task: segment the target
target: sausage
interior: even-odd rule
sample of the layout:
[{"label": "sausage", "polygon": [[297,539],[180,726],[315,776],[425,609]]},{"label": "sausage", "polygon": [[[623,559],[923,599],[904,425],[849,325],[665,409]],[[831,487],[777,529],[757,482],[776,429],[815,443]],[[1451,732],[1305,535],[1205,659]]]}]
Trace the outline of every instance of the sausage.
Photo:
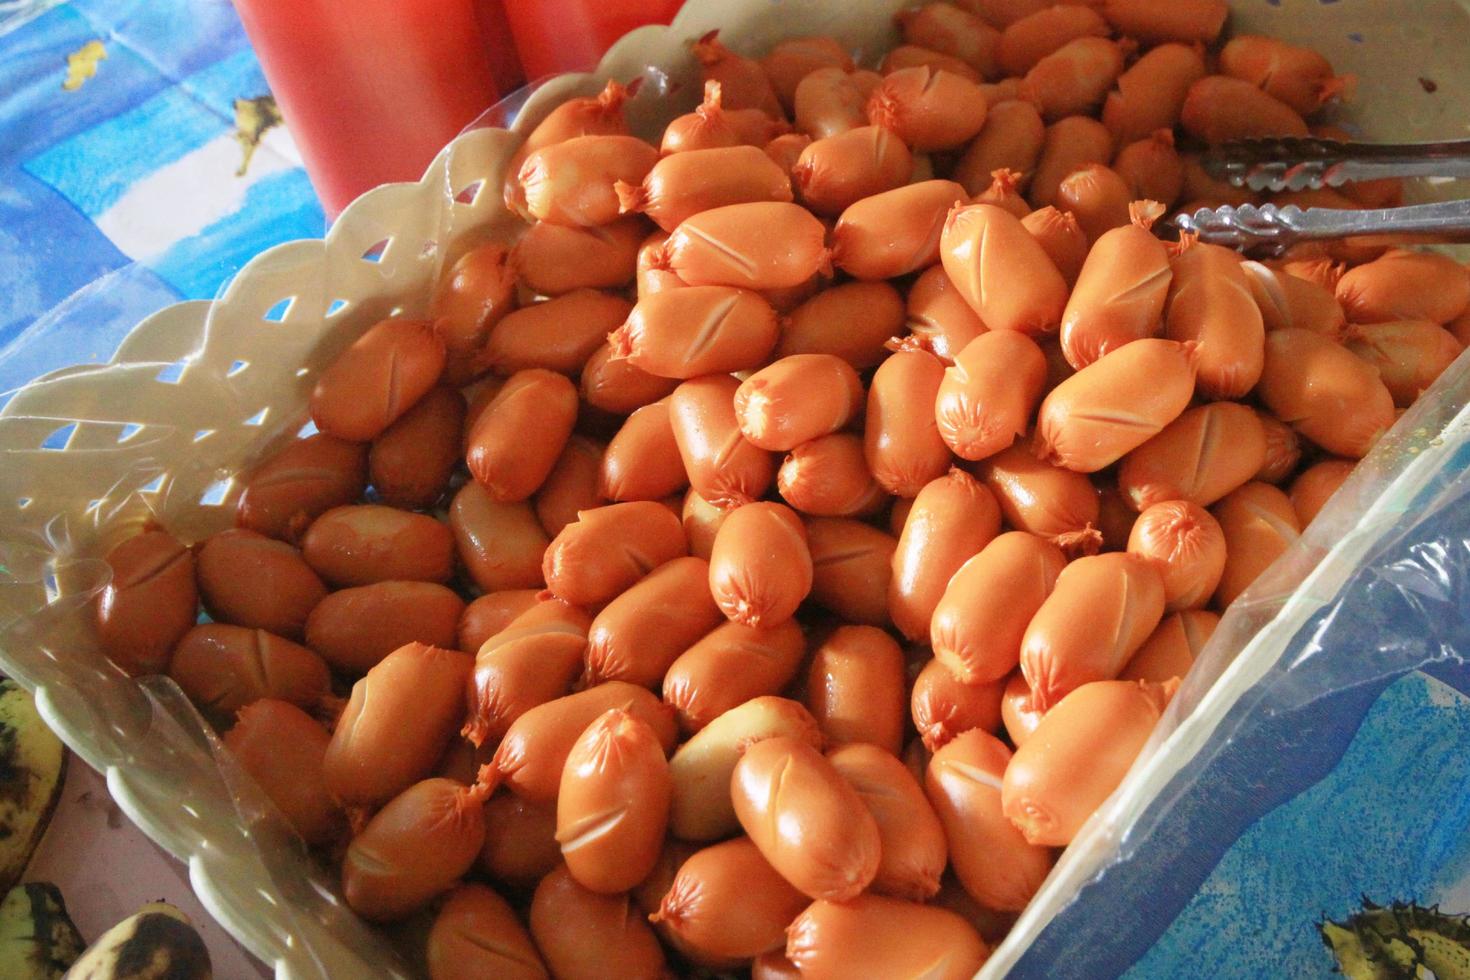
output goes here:
[{"label": "sausage", "polygon": [[511,980],[544,980],[548,975],[540,955],[510,904],[487,886],[479,884],[462,884],[448,893],[435,918],[428,934],[425,958],[431,980],[472,980],[476,977],[494,976]]},{"label": "sausage", "polygon": [[1026,906],[1050,870],[1053,859],[1049,849],[1028,842],[1002,811],[1002,781],[1013,756],[1000,740],[981,729],[964,732],[935,752],[926,771],[925,791],[944,828],[949,847],[951,866],[966,892],[985,907],[1001,911],[1019,911]]},{"label": "sausage", "polygon": [[555,599],[539,603],[518,617],[503,630],[486,640],[476,653],[473,672],[465,690],[469,715],[460,733],[477,748],[504,735],[513,723],[528,710],[566,695],[582,666],[591,619],[583,612]]},{"label": "sausage", "polygon": [[600,134],[576,137],[535,150],[523,162],[517,175],[530,217],[556,224],[578,226],[601,226],[617,221],[620,213],[620,203],[615,188],[617,182],[640,183],[660,158],[658,149],[633,136]]},{"label": "sausage", "polygon": [[914,682],[910,698],[911,717],[927,751],[935,751],[963,732],[977,728],[993,733],[998,732],[1001,726],[1001,701],[1006,682],[1002,679],[979,684],[965,684],[943,664],[932,658],[920,672]]},{"label": "sausage", "polygon": [[1227,553],[1225,568],[1215,598],[1215,605],[1223,611],[1300,536],[1301,530],[1299,518],[1289,498],[1279,489],[1268,484],[1252,482],[1237,489],[1220,501],[1212,511],[1225,536]]},{"label": "sausage", "polygon": [[1193,396],[1196,356],[1194,345],[1159,339],[1141,339],[1125,345],[1105,355],[1066,380],[1045,397],[1039,411],[1036,433],[1037,451],[1051,463],[1081,472],[1094,472],[1113,463],[1154,436],[1183,412]]},{"label": "sausage", "polygon": [[455,496],[449,508],[448,523],[453,534],[459,562],[475,585],[486,592],[535,587],[544,584],[541,571],[543,554],[550,541],[531,506],[523,503],[507,504],[494,501],[483,487],[472,481],[465,484]]},{"label": "sausage", "polygon": [[1177,687],[1176,680],[1159,685],[1136,681],[1101,681],[1080,687],[1045,715],[1036,730],[1016,752],[1005,772],[1002,789],[1003,811],[1033,844],[1068,845],[1089,816],[1113,793],[1143,747]]},{"label": "sausage", "polygon": [[1102,233],[1087,256],[1063,315],[1060,333],[1061,347],[1068,364],[1079,370],[1097,361],[1100,357],[1133,341],[1158,335],[1173,274],[1166,247],[1150,230],[1164,210],[1155,202],[1144,201],[1129,205],[1131,223]]},{"label": "sausage", "polygon": [[866,125],[814,141],[802,153],[792,172],[792,180],[799,199],[817,215],[835,216],[861,199],[908,184],[913,165],[913,157],[909,149],[898,136],[882,126]]},{"label": "sausage", "polygon": [[1184,164],[1176,149],[1172,129],[1159,129],[1150,136],[1125,145],[1113,160],[1111,169],[1122,178],[1131,200],[1156,200],[1168,207],[1178,201],[1183,190],[1184,176]]},{"label": "sausage", "polygon": [[1117,32],[1146,44],[1171,42],[1212,44],[1219,37],[1230,8],[1224,0],[1177,0],[1165,6],[1145,0],[1103,0],[1100,11]]},{"label": "sausage", "polygon": [[1141,513],[1130,534],[1127,551],[1152,561],[1162,580],[1166,611],[1200,608],[1206,605],[1218,586],[1226,562],[1225,539],[1217,521],[1201,505],[1178,499],[1152,505]]},{"label": "sausage", "polygon": [[870,97],[866,109],[869,122],[889,130],[915,152],[932,152],[956,149],[966,144],[981,131],[987,112],[987,103],[977,84],[964,76],[925,66],[917,66],[888,73]]},{"label": "sausage", "polygon": [[783,319],[782,334],[775,352],[777,358],[803,353],[827,353],[841,357],[859,371],[876,366],[885,356],[885,342],[903,331],[904,301],[896,289],[886,282],[848,282],[822,291],[804,302]]},{"label": "sausage", "polygon": [[1257,416],[1265,433],[1266,447],[1265,461],[1252,479],[1270,483],[1281,483],[1296,470],[1301,457],[1300,440],[1293,429],[1269,413],[1258,411]]},{"label": "sausage", "polygon": [[750,443],[741,433],[733,401],[740,384],[732,377],[715,375],[684,381],[670,397],[670,416],[679,453],[692,486],[704,499],[721,508],[735,507],[762,497],[772,483],[776,464],[770,454]]},{"label": "sausage", "polygon": [[949,467],[952,457],[938,430],[933,408],[945,371],[943,363],[932,354],[911,343],[906,343],[878,367],[869,386],[864,431],[865,458],[876,481],[888,492],[905,497],[913,497],[929,481],[942,475]]},{"label": "sausage", "polygon": [[1320,333],[1338,340],[1344,329],[1347,318],[1333,291],[1317,283],[1280,270],[1270,268],[1257,262],[1248,261],[1241,263],[1261,315],[1265,329],[1269,331],[1295,327]]},{"label": "sausage", "polygon": [[233,726],[222,737],[235,760],[267,795],[309,847],[322,847],[341,840],[348,826],[342,812],[326,791],[323,774],[323,759],[330,737],[322,725],[300,708],[283,700],[259,699],[241,709]]},{"label": "sausage", "polygon": [[1222,73],[1248,82],[1283,102],[1303,116],[1312,115],[1328,101],[1350,88],[1350,79],[1334,77],[1332,64],[1317,51],[1272,38],[1255,35],[1238,35],[1230,40],[1220,51],[1219,64]]},{"label": "sausage", "polygon": [[657,401],[669,395],[678,384],[678,380],[658,377],[637,367],[625,358],[615,357],[610,345],[602,344],[587,361],[581,373],[579,386],[581,398],[591,407],[616,414],[629,414],[639,408]]},{"label": "sausage", "polygon": [[365,442],[376,438],[437,384],[445,366],[446,349],[428,321],[392,317],[375,324],[332,361],[321,374],[311,394],[309,404],[310,415],[320,432],[345,440]]},{"label": "sausage", "polygon": [[467,607],[460,597],[441,584],[411,581],[383,581],[359,587],[343,589],[329,594],[312,609],[305,626],[305,642],[337,670],[352,674],[365,673],[392,651],[412,641],[449,649],[459,648],[458,627]]},{"label": "sausage", "polygon": [[561,863],[560,850],[555,838],[555,806],[529,803],[511,792],[499,792],[490,798],[483,810],[487,837],[477,862],[477,867],[495,880],[519,888],[529,888]]},{"label": "sausage", "polygon": [[411,642],[389,654],[354,684],[347,705],[337,720],[322,764],[327,791],[343,805],[366,807],[379,806],[429,774],[463,720],[465,686],[470,675],[471,657],[458,652]]},{"label": "sausage", "polygon": [[545,876],[537,887],[530,904],[529,930],[552,976],[565,980],[592,980],[612,976],[634,980],[658,980],[667,974],[664,954],[657,937],[626,895],[604,895],[584,889],[563,865]]},{"label": "sausage", "polygon": [[[244,529],[231,529],[211,535],[196,552],[194,563],[199,595],[211,617],[218,622],[265,630],[292,640],[302,637],[308,614],[328,593],[322,581],[294,547]],[[183,619],[183,599],[186,595],[178,565],[163,566],[163,578],[154,578],[159,599],[146,603],[150,616],[156,608],[161,621],[150,630],[168,623],[176,627]],[[150,545],[151,567],[157,567],[162,548],[155,552]],[[132,583],[137,573],[122,577],[123,583]],[[131,614],[118,624],[122,626],[131,622]]]},{"label": "sausage", "polygon": [[1214,178],[1203,169],[1198,154],[1186,154],[1181,156],[1184,167],[1184,185],[1181,195],[1183,203],[1177,206],[1181,212],[1192,213],[1203,207],[1213,208],[1223,205],[1236,206],[1261,203],[1261,198],[1247,188],[1236,187],[1227,181]]},{"label": "sausage", "polygon": [[656,164],[640,185],[620,184],[617,188],[623,211],[645,214],[666,232],[671,232],[685,219],[700,212],[721,206],[760,201],[790,202],[793,198],[789,175],[759,147],[740,145],[682,152],[666,156]]},{"label": "sausage", "polygon": [[951,211],[945,223],[940,244],[941,261],[958,290],[990,330],[1015,330],[1032,335],[1056,331],[1068,298],[1067,285],[1043,249],[1014,215],[997,206],[981,204],[959,207]]},{"label": "sausage", "polygon": [[924,346],[946,363],[953,363],[957,355],[975,338],[988,329],[960,294],[941,265],[933,265],[922,273],[910,288],[906,302],[908,330],[923,342]]},{"label": "sausage", "polygon": [[997,64],[1006,75],[1024,76],[1041,60],[1076,39],[1084,37],[1103,37],[1109,33],[1108,25],[1098,13],[1087,6],[1073,5],[1057,5],[1031,13],[1009,24],[1001,34],[996,53]]},{"label": "sausage", "polygon": [[463,423],[466,407],[464,397],[455,389],[440,387],[432,390],[372,442],[368,458],[371,482],[383,503],[411,509],[432,506],[447,489],[450,477],[460,458]]},{"label": "sausage", "polygon": [[1172,678],[1184,678],[1218,625],[1220,617],[1212,612],[1195,609],[1168,614],[1118,676],[1120,680],[1148,681],[1161,684]]},{"label": "sausage", "polygon": [[1022,175],[1019,187],[1025,188],[1042,152],[1046,127],[1038,109],[1029,102],[1017,99],[991,103],[984,125],[955,164],[953,178],[964,186],[968,194],[978,194],[987,186],[996,170],[1007,169]]},{"label": "sausage", "polygon": [[[517,276],[508,250],[499,244],[486,243],[463,254],[439,280],[430,301],[429,313],[433,332],[447,350],[442,382],[448,385],[465,385],[475,375],[474,361],[496,323],[517,306]],[[518,162],[510,165],[507,188],[520,189],[514,178]]]},{"label": "sausage", "polygon": [[1435,253],[1394,249],[1375,260],[1346,271],[1337,282],[1336,295],[1350,321],[1357,324],[1421,319],[1444,325],[1454,320],[1470,306],[1470,277],[1463,266],[1447,256]]},{"label": "sausage", "polygon": [[1024,444],[1018,444],[985,460],[975,471],[996,497],[1007,525],[1051,541],[1068,553],[1096,551],[1098,546],[1099,506],[1095,490],[1086,476],[1039,460]]},{"label": "sausage", "polygon": [[709,563],[709,591],[725,616],[731,621],[754,627],[770,627],[790,619],[812,588],[812,563],[801,518],[787,506],[768,502],[754,502],[735,508],[722,523],[715,538]]},{"label": "sausage", "polygon": [[726,286],[696,286],[657,293],[639,300],[626,321],[608,337],[614,356],[626,358],[638,367],[654,375],[681,379],[756,368],[766,361],[777,340],[779,330],[775,310],[754,291]]},{"label": "sausage", "polygon": [[1108,94],[1103,107],[1102,121],[1118,146],[1124,146],[1149,137],[1160,130],[1172,130],[1179,120],[1190,87],[1207,74],[1202,52],[1190,44],[1164,43],[1148,51],[1118,77],[1115,90]]},{"label": "sausage", "polygon": [[807,649],[803,633],[796,621],[788,620],[772,627],[754,627],[732,622],[722,624],[679,655],[663,679],[663,699],[675,709],[682,731],[691,734],[700,730],[721,715],[756,697],[775,694],[787,686],[794,676]]},{"label": "sausage", "polygon": [[1021,96],[1035,103],[1049,121],[1093,111],[1100,105],[1124,69],[1124,46],[1105,37],[1085,35],[1069,41],[1042,57],[1026,72],[1021,87]]},{"label": "sausage", "polygon": [[733,109],[753,108],[779,119],[783,116],[783,110],[769,77],[760,62],[742,56],[730,50],[717,38],[717,32],[710,32],[693,44],[693,53],[700,64],[702,76],[706,81],[718,81],[723,91],[726,107]]},{"label": "sausage", "polygon": [[925,485],[915,498],[904,525],[893,558],[888,600],[890,617],[895,625],[908,639],[923,642],[929,638],[931,618],[953,574],[971,557],[979,552],[1000,532],[1001,512],[993,493],[971,475],[957,468]]},{"label": "sausage", "polygon": [[812,601],[852,623],[880,626],[888,624],[887,597],[891,575],[891,560],[897,544],[895,538],[865,523],[843,518],[813,518],[807,521],[808,544],[813,564]]},{"label": "sausage", "polygon": [[1056,206],[1073,214],[1089,241],[1095,242],[1107,231],[1128,226],[1132,220],[1134,195],[1127,183],[1117,172],[1101,164],[1091,164],[1071,173],[1059,183],[1056,198]]},{"label": "sausage", "polygon": [[878,826],[881,855],[878,871],[870,887],[873,892],[914,901],[924,901],[937,893],[947,860],[947,847],[942,826],[924,794],[922,787],[902,761],[875,746],[855,742],[832,750],[826,757],[841,776],[855,789]]},{"label": "sausage", "polygon": [[831,68],[849,72],[855,68],[852,57],[836,38],[821,36],[789,38],[779,42],[759,61],[783,107],[789,111],[795,106],[795,95],[801,81],[814,71]]},{"label": "sausage", "polygon": [[997,49],[1001,34],[975,14],[949,3],[931,3],[915,9],[902,11],[895,16],[906,45],[922,48],[958,59],[982,76],[992,78],[998,76]]},{"label": "sausage", "polygon": [[830,354],[798,354],[781,358],[747,378],[735,392],[734,407],[741,431],[747,441],[764,450],[786,451],[810,440],[833,433],[847,426],[865,403],[864,389],[856,371],[843,358]]},{"label": "sausage", "polygon": [[610,289],[623,287],[634,279],[638,250],[647,233],[647,223],[633,215],[601,226],[583,227],[536,222],[520,237],[511,253],[512,264],[521,280],[536,293],[553,297],[579,289]]},{"label": "sausage", "polygon": [[601,456],[597,478],[597,493],[606,499],[615,501],[658,500],[682,489],[689,481],[679,454],[670,417],[670,403],[667,397],[636,410],[626,419]]},{"label": "sausage", "polygon": [[1180,114],[1180,122],[1187,133],[1213,145],[1231,140],[1275,136],[1307,136],[1308,128],[1301,116],[1290,107],[1247,82],[1221,75],[1210,75],[1191,84]]},{"label": "sausage", "polygon": [[556,535],[567,525],[575,521],[579,512],[602,506],[606,502],[599,492],[599,480],[605,449],[603,444],[582,436],[571,436],[551,472],[534,498],[534,507],[538,518],[549,535]]},{"label": "sausage", "polygon": [[1043,714],[1032,702],[1030,688],[1021,672],[1016,669],[1006,682],[1001,705],[1001,714],[1006,733],[1014,746],[1019,747],[1033,733]]},{"label": "sausage", "polygon": [[1350,350],[1317,333],[1294,328],[1270,332],[1265,342],[1265,367],[1256,393],[1268,410],[1328,453],[1355,459],[1362,458],[1394,420],[1393,398],[1374,366],[1353,354]]},{"label": "sausage", "polygon": [[536,126],[512,156],[507,166],[504,199],[508,209],[525,218],[527,213],[520,185],[516,178],[522,163],[529,154],[543,147],[579,136],[599,134],[615,135],[629,132],[622,107],[632,93],[622,85],[611,80],[597,96],[571,98],[552,109]]},{"label": "sausage", "polygon": [[[870,72],[857,73],[836,67],[824,67],[812,71],[801,79],[794,92],[794,118],[797,129],[815,139],[826,138],[867,124],[866,107],[868,95],[882,78]],[[871,84],[865,86],[859,76],[872,76]]]},{"label": "sausage", "polygon": [[663,250],[669,234],[661,230],[657,230],[648,235],[641,243],[637,253],[635,273],[635,298],[641,298],[666,289],[680,288],[684,285],[677,275],[663,266]]},{"label": "sausage", "polygon": [[586,680],[592,683],[618,679],[649,687],[659,684],[676,657],[720,622],[721,613],[709,591],[710,563],[696,557],[681,557],[659,566],[607,605],[592,622],[586,659]]},{"label": "sausage", "polygon": [[910,44],[904,44],[889,50],[880,63],[880,72],[884,75],[908,68],[922,66],[957,74],[977,82],[982,81],[983,76],[969,64],[960,58],[924,47]]},{"label": "sausage", "polygon": [[1396,406],[1407,409],[1455,361],[1463,350],[1462,344],[1447,330],[1425,319],[1396,322],[1352,325],[1348,329],[1347,348],[1378,369],[1381,379],[1392,395]]},{"label": "sausage", "polygon": [[958,183],[945,180],[927,180],[872,195],[854,203],[843,211],[833,231],[833,261],[841,270],[858,279],[875,280],[897,277],[935,265],[939,260],[940,233],[950,209],[966,199],[965,191]]},{"label": "sausage", "polygon": [[871,515],[879,510],[888,497],[867,468],[861,437],[848,433],[833,433],[803,443],[793,448],[778,470],[776,481],[778,492],[792,508],[805,515],[824,517],[851,517]]},{"label": "sausage", "polygon": [[[709,149],[726,148],[743,144],[733,118],[734,110],[724,108],[723,88],[720,82],[712,79],[704,82],[703,101],[692,111],[674,119],[665,127],[661,140],[660,151],[664,156]],[[773,126],[777,120],[762,114]]]},{"label": "sausage", "polygon": [[751,202],[714,208],[688,217],[670,234],[661,261],[688,285],[723,285],[758,290],[797,286],[827,266],[829,259],[825,243],[825,227],[807,210],[795,204],[783,202]]},{"label": "sausage", "polygon": [[895,756],[901,751],[904,732],[906,679],[903,652],[887,633],[870,625],[842,625],[814,650],[807,674],[806,703],[818,723],[828,745],[843,745],[860,742],[875,745]]},{"label": "sausage", "polygon": [[804,980],[832,980],[854,976],[931,977],[937,980],[963,980],[976,974],[990,953],[987,944],[963,918],[947,909],[875,895],[863,895],[850,902],[820,901],[813,903],[789,926],[786,956]]},{"label": "sausage", "polygon": [[847,783],[833,765],[806,741],[793,736],[776,736],[750,744],[731,772],[730,792],[738,822],[766,860],[792,885],[807,896],[844,901],[857,897],[874,879],[880,863],[880,841],[877,824],[855,789]]},{"label": "sausage", "polygon": [[1061,182],[1072,173],[1091,164],[1107,164],[1113,157],[1113,137],[1102,124],[1087,116],[1068,116],[1046,127],[1040,153],[1035,163],[1027,199],[1035,209],[1056,204]]},{"label": "sausage", "polygon": [[1131,506],[1140,511],[1166,501],[1184,500],[1207,508],[1238,487],[1252,480],[1263,466],[1267,453],[1266,431],[1257,412],[1245,406],[1225,401],[1189,409],[1152,439],[1125,457],[1118,472],[1118,486]]},{"label": "sausage", "polygon": [[[804,133],[788,133],[778,136],[766,143],[763,149],[767,156],[780,167],[789,179],[791,173],[799,159],[801,153],[812,141],[812,137]],[[859,72],[854,75],[878,77],[873,72]],[[863,120],[859,118],[854,125],[860,125]]]},{"label": "sausage", "polygon": [[1049,205],[1021,217],[1022,226],[1035,238],[1070,288],[1075,288],[1090,251],[1089,240],[1074,214]]},{"label": "sausage", "polygon": [[607,505],[579,512],[575,521],[567,525],[552,541],[543,558],[543,572],[549,591],[564,601],[576,605],[595,607],[609,602],[655,568],[686,553],[687,545],[680,519],[656,501],[637,501]]},{"label": "sausage", "polygon": [[514,374],[468,431],[466,460],[471,474],[496,502],[511,503],[527,499],[540,487],[556,463],[576,421],[578,402],[576,387],[562,375],[540,368],[531,368]]},{"label": "sausage", "polygon": [[1110,551],[1126,550],[1128,538],[1138,517],[1138,512],[1133,509],[1115,483],[1102,482],[1097,485],[1096,490],[1099,512],[1096,527],[1102,538],[1102,549]]},{"label": "sausage", "polygon": [[681,518],[691,555],[707,561],[712,553],[714,539],[720,526],[729,513],[729,509],[715,507],[691,488],[685,493],[681,510]]},{"label": "sausage", "polygon": [[1299,527],[1306,528],[1352,473],[1355,463],[1347,460],[1328,459],[1319,462],[1301,472],[1292,483],[1289,498],[1298,517]]},{"label": "sausage", "polygon": [[[101,648],[112,661],[133,676],[161,673],[167,668],[173,648],[196,625],[199,599],[195,555],[164,530],[150,530],[135,535],[114,546],[105,557],[112,577],[99,596],[96,615],[97,637]],[[220,579],[219,583],[233,592],[235,583]],[[216,575],[229,575],[228,570],[222,567]],[[244,531],[253,538],[260,536]]]},{"label": "sausage", "polygon": [[1264,323],[1237,253],[1221,246],[1203,244],[1187,236],[1171,263],[1174,277],[1170,286],[1164,334],[1171,340],[1197,342],[1197,387],[1206,398],[1243,398],[1259,381],[1264,361]]},{"label": "sausage", "polygon": [[1024,219],[1032,210],[1018,191],[1022,181],[1022,175],[1008,169],[999,169],[993,173],[991,183],[969,203],[982,203],[996,205],[1010,212],[1018,218]]},{"label": "sausage", "polygon": [[237,504],[236,522],[239,527],[295,544],[310,522],[326,510],[353,502],[361,497],[367,482],[367,446],[319,433],[293,442],[253,469],[242,481],[242,491]]},{"label": "sausage", "polygon": [[337,587],[360,586],[388,580],[447,582],[453,573],[454,537],[449,527],[429,516],[372,503],[334,508],[315,520],[303,538],[301,553],[307,564],[325,581]]},{"label": "sausage", "polygon": [[628,317],[632,307],[623,297],[587,289],[577,289],[544,302],[534,303],[507,315],[491,330],[486,345],[476,360],[477,366],[508,376],[534,368],[575,376],[603,345],[607,335]]},{"label": "sausage", "polygon": [[[540,603],[539,589],[514,589],[488,593],[480,596],[464,606],[457,625],[458,649],[474,655],[484,642],[508,626],[517,616]],[[382,584],[363,588],[383,588]],[[307,636],[310,643],[310,623]],[[448,644],[433,644],[443,646]]]},{"label": "sausage", "polygon": [[741,837],[699,850],[684,861],[649,919],[670,931],[678,947],[698,963],[709,965],[733,961],[738,962],[783,946],[786,927],[810,901],[781,877],[748,838]]}]

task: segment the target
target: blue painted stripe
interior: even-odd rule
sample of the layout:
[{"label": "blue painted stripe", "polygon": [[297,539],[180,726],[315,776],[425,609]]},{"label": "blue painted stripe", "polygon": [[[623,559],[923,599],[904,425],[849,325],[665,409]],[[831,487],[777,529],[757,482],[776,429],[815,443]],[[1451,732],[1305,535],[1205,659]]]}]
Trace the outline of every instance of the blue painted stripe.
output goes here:
[{"label": "blue painted stripe", "polygon": [[193,96],[208,110],[217,114],[229,124],[234,125],[234,101],[238,98],[252,98],[268,94],[269,88],[253,52],[245,50],[217,62],[185,78],[179,87]]},{"label": "blue painted stripe", "polygon": [[133,49],[165,76],[174,80],[181,79],[224,57],[250,48],[230,0],[72,0],[72,4],[80,14],[108,36]]}]

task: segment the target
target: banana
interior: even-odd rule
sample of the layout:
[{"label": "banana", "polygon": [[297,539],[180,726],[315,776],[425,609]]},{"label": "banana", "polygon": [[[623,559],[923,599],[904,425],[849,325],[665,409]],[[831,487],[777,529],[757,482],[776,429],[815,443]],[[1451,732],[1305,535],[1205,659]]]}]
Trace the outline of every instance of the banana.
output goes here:
[{"label": "banana", "polygon": [[203,941],[186,915],[172,905],[160,902],[146,905],[135,914],[114,926],[87,949],[65,975],[65,980],[211,980],[212,974],[209,953]]},{"label": "banana", "polygon": [[67,913],[61,893],[54,884],[34,882],[17,886],[9,891],[0,902],[0,976],[13,980],[59,980],[81,953],[85,944]]},{"label": "banana", "polygon": [[59,799],[65,769],[66,753],[64,746],[38,715],[32,697],[13,680],[0,681],[0,891],[8,890],[18,882],[48,823]]}]

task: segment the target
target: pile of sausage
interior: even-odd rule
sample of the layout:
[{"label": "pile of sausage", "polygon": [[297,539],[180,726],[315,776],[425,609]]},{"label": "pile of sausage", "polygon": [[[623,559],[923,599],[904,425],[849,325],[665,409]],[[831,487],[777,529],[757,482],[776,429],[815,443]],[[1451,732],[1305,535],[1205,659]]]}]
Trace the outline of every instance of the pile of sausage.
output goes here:
[{"label": "pile of sausage", "polygon": [[[963,0],[900,13],[904,44],[865,71],[831,38],[789,39],[756,61],[702,39],[705,101],[651,144],[627,132],[622,86],[562,104],[534,129],[511,166],[504,197],[529,223],[512,248],[486,243],[462,256],[439,285],[428,316],[378,322],[320,373],[309,406],[315,429],[241,477],[237,526],[188,548],[158,528],[119,544],[98,613],[102,649],[126,670],[174,677],[307,842],[339,865],[347,904],[373,922],[426,916],[430,976],[625,977],[750,968],[753,977],[970,977],[1040,885],[1057,853],[1120,782],[1224,608],[1291,543],[1400,412],[1456,357],[1470,332],[1470,277],[1453,260],[1368,239],[1323,244],[1265,264],[1192,240],[1167,245],[1150,228],[1169,208],[1246,201],[1247,193],[1205,177],[1194,155],[1213,140],[1310,130],[1304,119],[1352,88],[1316,53],[1262,37],[1239,37],[1212,52],[1227,12],[1222,0],[1116,0],[1057,6],[1031,0]],[[1401,188],[1385,182],[1281,197],[1345,208],[1393,203]]]}]

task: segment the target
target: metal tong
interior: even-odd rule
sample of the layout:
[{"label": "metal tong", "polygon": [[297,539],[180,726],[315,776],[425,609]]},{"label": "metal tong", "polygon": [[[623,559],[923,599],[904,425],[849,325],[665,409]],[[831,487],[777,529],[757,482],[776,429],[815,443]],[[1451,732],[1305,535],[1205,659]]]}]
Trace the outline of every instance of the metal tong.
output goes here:
[{"label": "metal tong", "polygon": [[[1201,158],[1201,165],[1210,176],[1258,191],[1306,190],[1392,177],[1470,178],[1470,141],[1400,144],[1364,144],[1321,139],[1288,137],[1233,141],[1211,150]],[[1182,231],[1197,233],[1203,241],[1231,246],[1279,252],[1298,242],[1366,235],[1415,236],[1440,241],[1470,241],[1470,201],[1449,201],[1387,209],[1355,210],[1268,205],[1225,206],[1176,216],[1173,223]]]}]

